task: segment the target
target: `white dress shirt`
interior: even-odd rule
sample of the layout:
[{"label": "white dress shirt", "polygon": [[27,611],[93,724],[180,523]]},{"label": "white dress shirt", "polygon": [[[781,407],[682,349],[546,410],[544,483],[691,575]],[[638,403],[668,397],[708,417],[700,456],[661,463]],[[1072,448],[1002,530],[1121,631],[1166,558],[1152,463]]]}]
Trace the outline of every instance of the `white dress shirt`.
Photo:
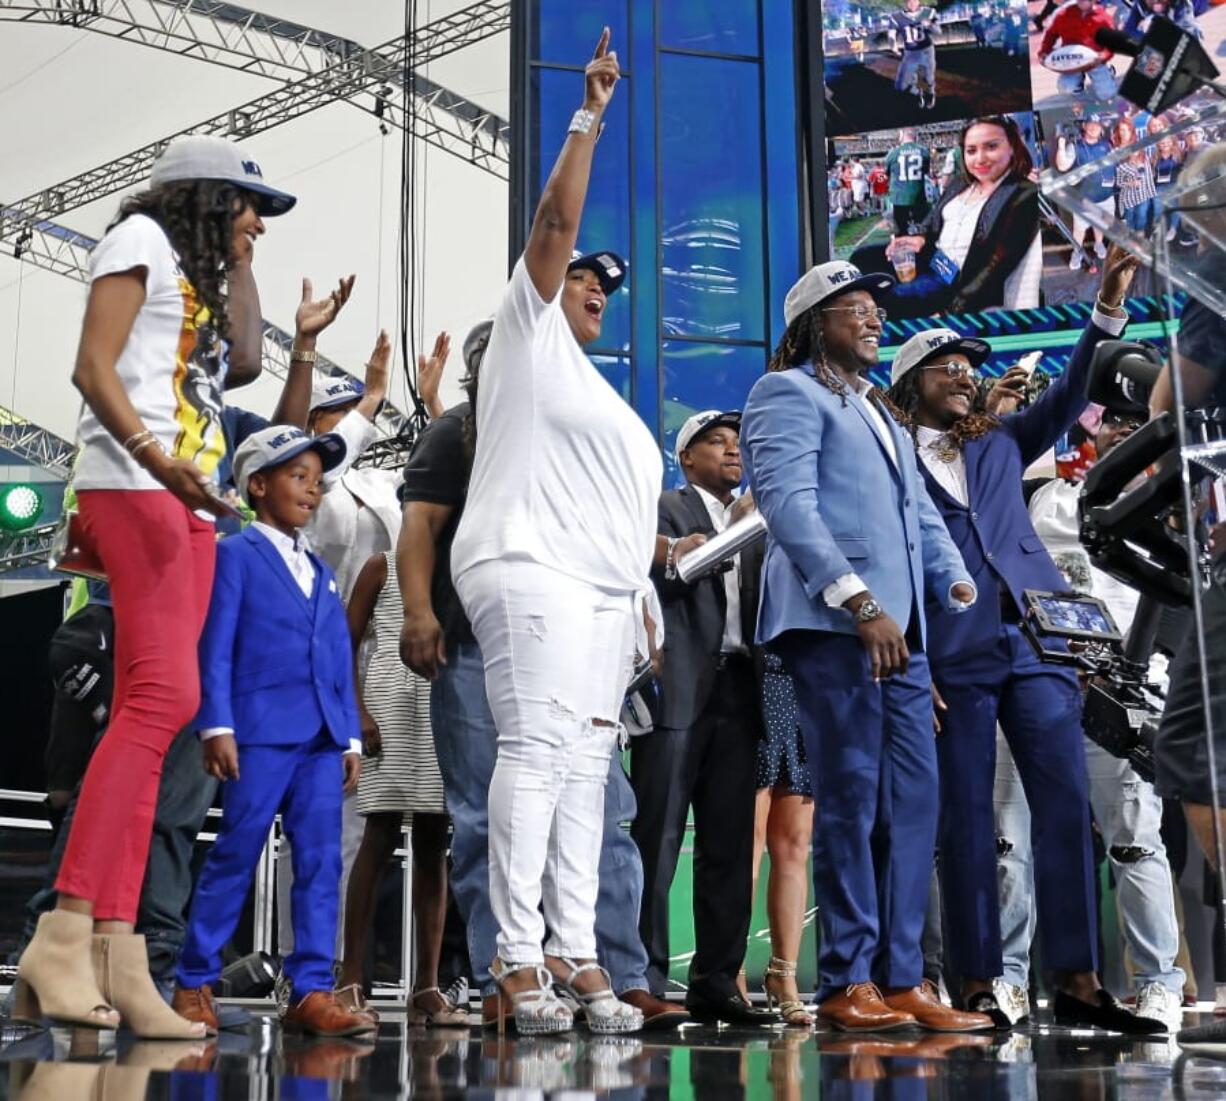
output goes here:
[{"label": "white dress shirt", "polygon": [[[300,532],[294,536],[290,536],[258,520],[250,525],[269,541],[276,550],[305,597],[309,600],[314,587],[317,571],[308,553],[308,544],[305,536]],[[198,733],[202,741],[222,735],[234,735],[234,729],[226,727],[216,727],[202,730]],[[362,747],[360,739],[350,739],[350,745],[346,753],[362,753]]]},{"label": "white dress shirt", "polygon": [[[721,643],[721,654],[747,654],[748,649],[744,642],[741,619],[740,582],[741,576],[741,556],[738,552],[731,560],[731,568],[724,571],[723,577],[726,599],[726,612],[723,637]],[[722,533],[728,525],[735,499],[726,507],[711,493],[696,484],[693,485],[706,507],[716,533]]]},{"label": "white dress shirt", "polygon": [[943,431],[917,425],[917,440],[919,456],[936,482],[960,504],[964,507],[969,507],[969,496],[964,455],[959,447],[951,461],[945,461],[939,453],[946,435]]}]

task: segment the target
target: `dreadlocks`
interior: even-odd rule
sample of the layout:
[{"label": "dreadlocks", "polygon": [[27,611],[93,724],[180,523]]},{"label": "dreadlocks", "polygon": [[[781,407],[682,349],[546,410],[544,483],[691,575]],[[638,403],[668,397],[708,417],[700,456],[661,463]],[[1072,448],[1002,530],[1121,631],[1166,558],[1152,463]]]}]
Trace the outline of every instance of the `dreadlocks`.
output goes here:
[{"label": "dreadlocks", "polygon": [[[841,397],[843,406],[847,404],[847,385],[827,361],[822,332],[819,302],[792,320],[767,364],[767,373],[778,372],[811,363],[814,368],[816,381]],[[874,385],[865,396],[888,414],[897,415],[879,388]]]},{"label": "dreadlocks", "polygon": [[[920,402],[920,384],[922,373],[918,368],[909,371],[884,394],[884,400],[897,421],[915,438],[917,434],[916,420]],[[981,438],[999,425],[999,418],[980,409],[974,410],[957,421],[945,434],[946,440],[960,451],[966,442]],[[976,402],[982,399],[976,394]]]}]

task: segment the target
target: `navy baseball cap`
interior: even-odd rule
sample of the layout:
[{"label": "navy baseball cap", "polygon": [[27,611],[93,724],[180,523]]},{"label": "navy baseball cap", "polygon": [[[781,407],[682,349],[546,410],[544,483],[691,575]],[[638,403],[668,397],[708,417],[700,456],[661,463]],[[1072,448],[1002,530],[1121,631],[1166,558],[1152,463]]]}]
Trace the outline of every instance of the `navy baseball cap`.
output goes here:
[{"label": "navy baseball cap", "polygon": [[568,272],[578,269],[588,269],[596,274],[606,295],[610,295],[622,285],[626,277],[627,263],[623,258],[608,250],[584,254],[577,249],[572,252],[572,256],[567,268]]}]

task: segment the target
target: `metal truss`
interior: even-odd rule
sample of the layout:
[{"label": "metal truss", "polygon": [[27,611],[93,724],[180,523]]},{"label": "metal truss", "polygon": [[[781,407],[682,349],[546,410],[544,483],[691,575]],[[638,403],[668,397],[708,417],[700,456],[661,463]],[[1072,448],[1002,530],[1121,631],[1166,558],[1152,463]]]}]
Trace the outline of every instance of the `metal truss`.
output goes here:
[{"label": "metal truss", "polygon": [[57,524],[53,522],[12,534],[0,533],[0,574],[28,567],[39,566],[46,567],[49,552]]},{"label": "metal truss", "polygon": [[[88,283],[88,260],[90,252],[97,242],[93,238],[50,221],[25,224],[14,240],[0,238],[0,253],[84,283]],[[265,368],[278,378],[285,379],[288,375],[293,335],[264,319],[262,337],[262,361]],[[409,421],[405,414],[386,402],[378,422],[387,431],[397,435],[407,427]],[[320,353],[316,362],[316,370],[328,376],[356,377]],[[5,411],[0,406],[0,446],[6,446],[2,424]],[[8,210],[0,209],[0,220],[10,215]]]},{"label": "metal truss", "polygon": [[200,60],[213,61],[261,76],[285,79],[288,71],[296,75],[318,71],[363,50],[359,43],[230,4],[198,0],[40,0],[0,0],[0,20],[51,25],[88,30]]},{"label": "metal truss", "polygon": [[59,478],[66,480],[71,470],[76,450],[75,445],[48,430],[29,421],[9,409],[0,406],[0,448],[13,454],[29,464],[38,466]]},{"label": "metal truss", "polygon": [[[0,241],[17,236],[22,229],[142,182],[166,143],[181,134],[208,134],[241,139],[274,128],[332,103],[375,93],[366,109],[382,116],[394,89],[402,82],[406,65],[421,66],[509,28],[509,0],[480,0],[469,6],[374,49],[352,53],[249,102],[10,204],[0,219]],[[500,153],[506,149],[505,130],[492,115],[411,73],[411,82],[422,87],[414,120],[413,136],[453,152],[459,152],[465,160],[507,179],[508,160],[485,153],[483,143]],[[47,7],[0,0],[0,17],[35,7]],[[124,7],[122,0],[111,0],[110,8]],[[99,11],[107,0],[96,0]],[[59,7],[78,7],[76,1]],[[89,0],[79,0],[91,9]]]},{"label": "metal truss", "polygon": [[[0,0],[0,20],[67,26],[90,31],[269,78],[292,81],[370,53],[389,61],[388,46],[369,52],[358,42],[234,5],[199,0]],[[504,180],[509,178],[509,124],[497,115],[415,73],[410,75],[407,88],[415,98],[420,120],[414,135]],[[387,95],[378,95],[368,104],[355,99],[355,105],[383,116],[389,103],[396,111],[395,125],[405,126],[404,106]],[[492,21],[491,35],[508,26],[509,2],[503,0],[481,16]],[[422,64],[420,35],[449,20],[438,20],[419,31],[411,62]],[[403,68],[393,79],[400,91],[406,90]]]}]

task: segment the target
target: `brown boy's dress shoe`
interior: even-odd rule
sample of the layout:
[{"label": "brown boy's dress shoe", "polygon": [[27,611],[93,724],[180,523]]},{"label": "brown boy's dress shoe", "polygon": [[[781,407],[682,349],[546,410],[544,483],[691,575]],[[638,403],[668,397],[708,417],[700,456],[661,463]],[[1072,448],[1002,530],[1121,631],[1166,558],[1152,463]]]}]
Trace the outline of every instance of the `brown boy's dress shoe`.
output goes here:
[{"label": "brown boy's dress shoe", "polygon": [[645,989],[632,989],[619,995],[619,1000],[639,1009],[643,1016],[643,1031],[665,1031],[674,1029],[691,1021],[691,1015],[680,1006],[656,997]]},{"label": "brown boy's dress shoe", "polygon": [[884,1001],[875,983],[865,982],[850,985],[841,993],[833,995],[821,1003],[817,1010],[817,1016],[820,1022],[843,1031],[856,1032],[879,1032],[908,1027],[917,1024],[916,1017],[911,1013],[891,1006]]},{"label": "brown boy's dress shoe", "polygon": [[995,1027],[991,1017],[985,1014],[959,1011],[946,1006],[941,1002],[935,986],[928,980],[924,980],[920,986],[893,991],[885,995],[884,1002],[890,1008],[911,1015],[923,1029],[936,1032],[973,1032],[990,1030]]},{"label": "brown boy's dress shoe", "polygon": [[197,988],[184,988],[176,985],[171,1002],[171,1007],[175,1013],[189,1021],[203,1023],[210,1034],[216,1034],[218,1030],[218,1022],[211,989],[208,985]]},{"label": "brown boy's dress shoe", "polygon": [[348,1036],[377,1031],[377,1026],[366,1016],[351,1012],[338,1003],[333,991],[313,991],[287,1009],[282,1022],[285,1027],[321,1036]]}]

